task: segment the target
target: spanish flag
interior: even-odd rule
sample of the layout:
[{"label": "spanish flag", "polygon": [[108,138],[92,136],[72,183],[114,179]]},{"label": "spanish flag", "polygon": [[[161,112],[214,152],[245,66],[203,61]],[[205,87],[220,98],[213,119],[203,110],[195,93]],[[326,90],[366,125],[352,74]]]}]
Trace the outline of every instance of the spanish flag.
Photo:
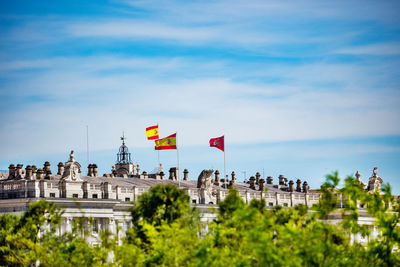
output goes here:
[{"label": "spanish flag", "polygon": [[148,141],[149,140],[159,139],[159,134],[158,125],[154,126],[151,126],[146,128],[146,133]]},{"label": "spanish flag", "polygon": [[162,150],[173,149],[177,149],[176,142],[176,133],[162,139],[156,140],[155,141],[156,147],[155,145],[155,150]]}]

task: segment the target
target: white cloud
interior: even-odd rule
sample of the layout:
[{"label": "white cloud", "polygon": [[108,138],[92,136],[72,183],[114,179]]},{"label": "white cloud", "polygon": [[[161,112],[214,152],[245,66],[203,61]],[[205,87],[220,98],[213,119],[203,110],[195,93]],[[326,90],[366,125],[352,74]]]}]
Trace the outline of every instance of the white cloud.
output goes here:
[{"label": "white cloud", "polygon": [[380,56],[400,55],[400,43],[377,43],[379,44],[375,44],[360,46],[354,46],[340,49],[336,51],[334,51],[338,54],[362,55],[368,55],[377,56],[382,55]]},{"label": "white cloud", "polygon": [[[200,75],[195,77],[178,76],[181,71],[191,67],[193,72],[208,68],[211,63],[182,58],[174,60],[145,58],[91,57],[87,58],[55,59],[53,68],[40,72],[33,78],[22,78],[14,93],[28,96],[34,94],[51,96],[54,102],[38,103],[25,103],[24,107],[9,112],[9,117],[0,130],[0,139],[7,158],[17,154],[36,154],[43,150],[56,153],[66,151],[75,147],[85,150],[85,125],[90,126],[94,150],[114,148],[119,144],[118,136],[124,130],[135,147],[145,147],[149,145],[144,136],[145,127],[156,122],[160,123],[163,136],[178,130],[182,144],[197,145],[207,143],[209,137],[226,133],[230,142],[235,144],[346,137],[353,136],[395,135],[400,133],[400,126],[395,122],[400,120],[399,109],[400,96],[398,92],[389,88],[383,88],[378,91],[345,86],[345,90],[310,90],[314,77],[304,77],[304,73],[317,69],[321,72],[342,73],[340,80],[351,84],[355,83],[353,75],[343,75],[350,70],[339,65],[305,65],[300,68],[294,67],[290,70],[274,71],[276,75],[290,76],[292,80],[284,85],[275,85],[266,83],[252,84],[235,81],[227,77],[215,78]],[[128,69],[133,72],[121,74],[115,72],[104,74],[108,67]],[[215,69],[230,67],[230,62],[214,62]],[[9,68],[32,66],[37,63],[18,64],[11,62]],[[176,74],[173,79],[155,78],[158,72],[162,78],[171,72]],[[330,82],[330,76],[318,75],[319,82]],[[49,62],[38,60],[37,66],[47,65]],[[146,71],[136,73],[141,66],[145,66]]]}]

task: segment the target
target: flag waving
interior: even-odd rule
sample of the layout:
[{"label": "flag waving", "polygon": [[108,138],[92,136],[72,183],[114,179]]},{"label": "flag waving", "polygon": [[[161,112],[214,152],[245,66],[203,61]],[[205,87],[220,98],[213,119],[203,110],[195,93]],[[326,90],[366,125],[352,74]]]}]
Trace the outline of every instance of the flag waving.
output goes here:
[{"label": "flag waving", "polygon": [[224,136],[220,136],[222,137],[212,138],[211,138],[209,142],[210,146],[211,147],[215,147],[223,151],[224,151]]},{"label": "flag waving", "polygon": [[160,150],[173,149],[177,149],[176,142],[176,133],[162,139],[156,140],[155,141],[155,150]]},{"label": "flag waving", "polygon": [[148,141],[149,140],[159,139],[159,136],[158,125],[154,126],[151,126],[146,128],[146,133]]}]

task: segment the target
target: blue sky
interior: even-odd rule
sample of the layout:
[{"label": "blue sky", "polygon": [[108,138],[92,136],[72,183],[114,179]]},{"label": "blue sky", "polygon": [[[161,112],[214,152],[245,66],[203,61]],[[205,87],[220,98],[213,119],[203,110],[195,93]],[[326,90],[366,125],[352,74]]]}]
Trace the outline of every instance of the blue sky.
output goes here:
[{"label": "blue sky", "polygon": [[[110,171],[120,143],[119,138],[124,130],[134,160],[149,172],[158,164],[152,142],[145,139],[145,128],[158,122],[162,136],[178,131],[181,168],[188,168],[193,180],[203,168],[223,169],[223,153],[207,146],[209,138],[226,134],[227,172],[236,171],[238,179],[258,171],[275,177],[283,173],[290,179],[307,179],[314,189],[322,183],[326,174],[337,169],[343,178],[359,169],[365,182],[376,165],[379,169],[379,176],[393,185],[395,193],[400,193],[400,75],[400,3],[395,1],[64,1],[8,1],[0,0],[0,169],[6,169],[10,163],[36,164],[41,166],[46,159],[53,164],[67,160],[69,151],[75,149],[78,159],[86,167],[86,124],[89,128],[91,161],[98,164],[101,173]],[[161,159],[166,169],[176,164],[176,151],[161,151]]]}]

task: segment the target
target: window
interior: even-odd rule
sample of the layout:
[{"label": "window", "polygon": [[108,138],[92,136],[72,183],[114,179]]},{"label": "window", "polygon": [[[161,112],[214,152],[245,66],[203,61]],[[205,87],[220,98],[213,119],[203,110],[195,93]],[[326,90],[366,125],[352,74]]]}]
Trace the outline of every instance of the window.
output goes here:
[{"label": "window", "polygon": [[99,232],[98,231],[98,221],[97,220],[93,220],[93,224],[92,231],[95,233]]},{"label": "window", "polygon": [[288,207],[288,203],[283,203],[283,206]]},{"label": "window", "polygon": [[193,204],[196,204],[197,201],[194,199],[192,201]]},{"label": "window", "polygon": [[128,202],[130,201],[130,198],[125,198],[125,201]]},{"label": "window", "polygon": [[50,196],[51,198],[55,198],[55,196],[56,198],[55,193],[50,193]]},{"label": "window", "polygon": [[92,198],[97,199],[98,197],[98,195],[97,194],[94,194],[93,193]]},{"label": "window", "polygon": [[125,221],[125,231],[127,231],[130,227],[130,222],[129,221]]},{"label": "window", "polygon": [[73,194],[72,197],[74,198],[78,198],[78,194]]},{"label": "window", "polygon": [[269,206],[273,206],[273,202],[269,202],[268,204]]},{"label": "window", "polygon": [[209,204],[213,205],[213,202],[209,202]]}]

